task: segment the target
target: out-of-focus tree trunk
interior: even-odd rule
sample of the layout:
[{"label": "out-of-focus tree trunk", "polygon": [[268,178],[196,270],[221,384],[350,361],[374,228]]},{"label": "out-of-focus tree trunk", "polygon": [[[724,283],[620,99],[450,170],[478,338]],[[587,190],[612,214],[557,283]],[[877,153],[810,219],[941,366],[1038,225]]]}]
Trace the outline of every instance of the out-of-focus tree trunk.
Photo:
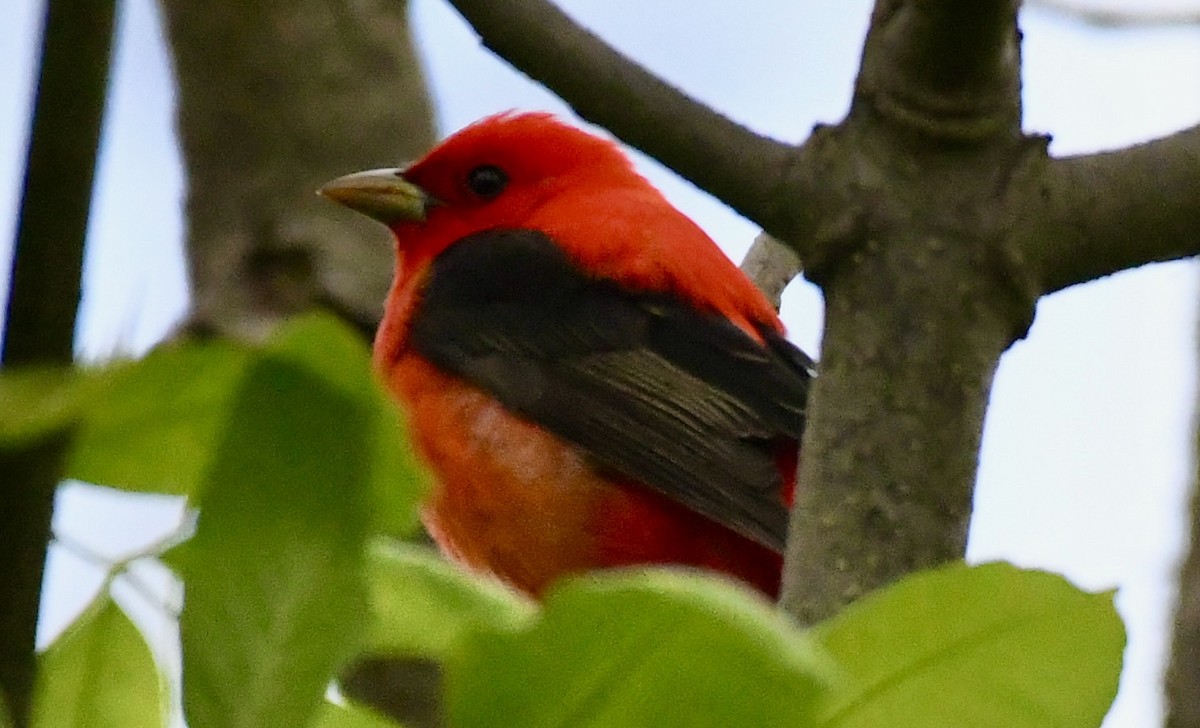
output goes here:
[{"label": "out-of-focus tree trunk", "polygon": [[[317,197],[314,191],[325,181],[354,170],[394,165],[422,154],[433,142],[431,107],[409,30],[406,3],[393,0],[266,0],[262,2],[161,0],[179,90],[177,123],[187,174],[187,245],[193,303],[188,332],[260,339],[282,318],[316,306],[330,307],[369,336],[373,334],[393,272],[392,247],[385,231],[344,209]],[[357,699],[418,725],[438,725],[438,681],[399,686],[385,675],[361,666],[347,675]]]},{"label": "out-of-focus tree trunk", "polygon": [[[1200,724],[1200,485],[1200,468],[1197,469],[1197,481],[1193,485],[1191,512],[1191,543],[1180,570],[1179,592],[1175,615],[1172,653],[1166,681],[1167,712],[1166,728],[1197,728]],[[1196,456],[1200,461],[1200,437]]]},{"label": "out-of-focus tree trunk", "polygon": [[368,332],[373,331],[392,273],[392,251],[385,232],[313,194],[323,181],[357,169],[395,164],[419,155],[432,144],[431,108],[408,28],[406,3],[393,0],[267,0],[263,2],[161,0],[179,88],[177,124],[187,171],[187,244],[193,302],[189,330],[259,339],[281,318],[317,305],[329,306]]}]

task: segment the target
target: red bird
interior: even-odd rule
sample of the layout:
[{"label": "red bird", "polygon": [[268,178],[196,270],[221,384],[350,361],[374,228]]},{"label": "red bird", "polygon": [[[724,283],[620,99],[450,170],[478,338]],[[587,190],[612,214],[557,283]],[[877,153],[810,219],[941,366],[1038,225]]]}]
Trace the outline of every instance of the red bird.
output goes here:
[{"label": "red bird", "polygon": [[322,187],[322,194],[388,225],[396,238],[397,268],[373,351],[376,369],[407,412],[418,447],[439,482],[423,514],[427,527],[446,555],[536,595],[561,575],[620,565],[668,563],[708,568],[735,576],[769,595],[776,596],[812,360],[785,340],[783,326],[768,301],[697,225],[671,206],[615,145],[539,113],[491,116],[457,133],[410,167],[349,174]]}]

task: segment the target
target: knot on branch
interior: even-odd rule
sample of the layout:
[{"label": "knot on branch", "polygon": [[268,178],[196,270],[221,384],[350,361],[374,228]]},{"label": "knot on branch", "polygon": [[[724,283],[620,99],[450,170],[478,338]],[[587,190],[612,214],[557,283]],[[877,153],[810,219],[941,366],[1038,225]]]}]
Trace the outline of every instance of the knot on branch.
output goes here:
[{"label": "knot on branch", "polygon": [[893,0],[878,11],[864,50],[863,64],[856,91],[854,110],[861,113],[867,107],[900,128],[946,142],[975,143],[1020,131],[1019,69],[1019,32],[1016,26],[1016,3],[1011,0],[984,0],[968,3]]},{"label": "knot on branch", "polygon": [[807,235],[788,238],[804,261],[806,277],[824,289],[870,270],[880,300],[890,306],[917,292],[972,301],[1011,326],[1010,343],[1024,337],[1032,323],[1036,301],[1042,290],[1018,233],[1026,182],[1046,157],[1045,138],[1020,138],[967,148],[925,143],[914,145],[911,138],[862,115],[836,126],[818,129],[800,151],[785,187],[791,197],[804,197],[811,212],[798,223]]},{"label": "knot on branch", "polygon": [[783,177],[775,189],[772,218],[785,221],[777,235],[803,262],[805,277],[819,286],[823,286],[833,268],[853,254],[870,235],[872,210],[881,206],[886,179],[875,164],[862,153],[862,140],[853,123],[844,122],[837,125],[817,124],[804,144],[791,149]]},{"label": "knot on branch", "polygon": [[998,195],[1002,197],[1004,227],[990,247],[997,280],[1004,284],[1013,308],[1013,320],[1018,323],[1013,332],[1013,341],[1024,339],[1032,325],[1038,300],[1045,290],[1037,261],[1029,259],[1027,242],[1022,237],[1027,229],[1027,222],[1023,218],[1028,208],[1025,203],[1032,190],[1042,191],[1041,179],[1049,159],[1048,148],[1051,138],[1047,135],[1029,135],[1022,138],[1016,150],[1010,153],[1011,164],[1001,169],[996,182]]}]

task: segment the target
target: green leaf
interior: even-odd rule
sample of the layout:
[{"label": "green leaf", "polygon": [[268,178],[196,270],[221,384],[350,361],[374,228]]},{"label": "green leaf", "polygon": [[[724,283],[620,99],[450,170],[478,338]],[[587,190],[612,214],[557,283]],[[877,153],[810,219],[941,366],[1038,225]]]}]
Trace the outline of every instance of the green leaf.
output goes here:
[{"label": "green leaf", "polygon": [[82,422],[66,465],[66,477],[127,489],[185,495],[194,493],[209,467],[232,402],[249,360],[249,351],[226,344],[210,342],[176,344],[152,351],[142,360],[84,374],[88,381],[80,387]]},{"label": "green leaf", "polygon": [[359,334],[328,314],[315,313],[298,317],[283,325],[268,348],[273,352],[320,375],[324,380],[355,398],[368,413],[371,424],[371,485],[375,531],[402,538],[412,533],[417,525],[417,509],[429,487],[429,480],[413,450],[401,413],[377,381],[372,371],[370,353]]},{"label": "green leaf", "polygon": [[400,724],[367,708],[355,705],[349,705],[341,706],[326,702],[320,708],[315,718],[311,724],[311,728],[400,728]]},{"label": "green leaf", "polygon": [[5,371],[0,378],[0,444],[22,442],[47,430],[71,424],[76,425],[73,442],[64,466],[64,476],[125,489],[178,494],[191,494],[206,468],[228,407],[249,358],[249,352],[225,343],[179,343],[156,349],[140,361],[116,363],[103,368],[67,370],[40,369]]},{"label": "green leaf", "polygon": [[200,496],[200,515],[195,535],[181,563],[186,599],[180,621],[184,666],[184,707],[190,728],[255,728],[266,725],[297,726],[306,724],[322,703],[324,691],[337,666],[357,646],[366,609],[361,569],[367,531],[371,445],[369,412],[342,388],[288,358],[267,355],[252,364],[234,400]]},{"label": "green leaf", "polygon": [[35,693],[33,725],[37,728],[156,728],[165,724],[165,709],[159,674],[147,646],[138,630],[108,597],[104,596],[96,600],[82,616],[40,656],[38,681]]},{"label": "green leaf", "polygon": [[356,399],[373,394],[374,390],[370,372],[370,353],[360,334],[349,329],[335,317],[322,313],[311,313],[298,316],[283,323],[266,344],[265,350],[276,358],[285,359],[302,367],[317,376],[331,386]]},{"label": "green leaf", "polygon": [[430,488],[430,480],[412,449],[411,440],[401,414],[395,404],[377,388],[374,392],[373,423],[370,458],[373,465],[371,475],[371,490],[373,502],[373,528],[376,532],[398,538],[407,537],[415,531],[418,523],[419,507]]},{"label": "green leaf", "polygon": [[417,524],[417,508],[428,487],[428,478],[418,464],[399,411],[373,377],[369,351],[359,335],[330,315],[312,314],[286,323],[262,352],[217,341],[174,344],[157,349],[138,361],[118,364],[105,369],[76,371],[41,370],[6,372],[0,378],[0,444],[22,442],[47,430],[80,421],[65,467],[65,476],[121,489],[194,496],[212,464],[226,427],[233,400],[251,364],[266,356],[295,365],[355,402],[364,423],[363,441],[369,445],[365,458],[369,471],[374,530],[399,537],[411,534]]},{"label": "green leaf", "polygon": [[498,631],[514,630],[528,624],[536,614],[536,607],[529,599],[490,579],[473,575],[447,562],[429,548],[406,543],[379,541],[373,545],[368,558],[368,578],[373,624],[366,646],[371,652],[401,655],[417,655],[442,660],[453,652],[466,632],[479,629]]},{"label": "green leaf", "polygon": [[1096,728],[1100,724],[1116,693],[1125,638],[1123,626],[1112,604],[1112,593],[1090,594],[1078,590],[1060,576],[997,563],[974,567],[958,564],[914,575],[871,595],[816,628],[814,633],[847,673],[849,682],[829,695],[820,713],[819,725],[840,728],[924,728],[931,726]]},{"label": "green leaf", "polygon": [[803,727],[830,671],[819,648],[759,596],[718,577],[679,571],[651,570],[593,575],[564,582],[547,595],[541,619],[525,630],[477,633],[468,638],[459,656],[448,663],[448,704],[452,725],[460,727],[511,725],[525,728],[662,726],[719,727],[738,726]]}]

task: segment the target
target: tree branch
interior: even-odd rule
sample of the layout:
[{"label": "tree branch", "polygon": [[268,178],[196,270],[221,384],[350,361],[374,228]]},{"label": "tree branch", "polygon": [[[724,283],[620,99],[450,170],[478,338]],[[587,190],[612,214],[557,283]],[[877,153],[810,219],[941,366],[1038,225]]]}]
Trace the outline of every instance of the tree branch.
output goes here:
[{"label": "tree branch", "polygon": [[1167,728],[1194,728],[1200,725],[1200,489],[1193,483],[1191,516],[1192,528],[1189,552],[1181,566],[1178,599],[1176,608],[1171,660],[1166,677],[1166,695],[1168,707]]},{"label": "tree branch", "polygon": [[8,366],[42,363],[67,363],[72,362],[75,320],[80,297],[80,274],[108,71],[113,19],[113,0],[53,0],[47,4],[40,70],[18,225],[4,340],[0,360]]},{"label": "tree branch", "polygon": [[1135,28],[1177,26],[1200,23],[1200,8],[1143,8],[1109,9],[1089,6],[1074,0],[1025,0],[1026,7],[1034,7],[1074,18],[1084,23],[1107,28]]},{"label": "tree branch", "polygon": [[1148,263],[1175,259],[1200,254],[1200,125],[1164,138],[1116,151],[1049,161],[1020,218],[1021,245],[1037,272],[1042,291],[1047,293]]},{"label": "tree branch", "polygon": [[849,271],[825,278],[826,320],[819,374],[810,393],[796,499],[792,512],[781,604],[807,625],[827,618],[860,596],[913,571],[961,558],[964,554],[985,409],[997,361],[1014,337],[1014,318],[997,303],[1008,295],[985,276],[962,276],[963,269],[972,264],[971,238],[922,227],[907,232],[891,225]]},{"label": "tree branch", "polygon": [[579,26],[557,8],[542,0],[449,0],[479,34],[485,46],[564,99],[582,117],[603,126],[629,144],[646,152],[765,228],[777,229],[781,214],[774,189],[789,162],[790,146],[754,133],[675,89]]},{"label": "tree branch", "polygon": [[[80,296],[80,278],[97,148],[107,83],[113,27],[113,0],[51,0],[46,7],[40,71],[19,217],[5,334],[0,358],[5,366],[71,363],[76,315]],[[5,581],[0,600],[0,681],[17,727],[27,726],[36,665],[34,649],[41,586],[54,494],[70,433],[59,431],[28,445],[0,452],[0,481],[4,489],[4,506],[0,510],[0,568]]]},{"label": "tree branch", "polygon": [[411,728],[444,728],[447,723],[446,710],[443,700],[444,679],[441,664],[423,658],[392,656],[362,656],[354,660],[339,676],[340,687],[345,697],[361,702]]},{"label": "tree branch", "polygon": [[[434,141],[432,111],[412,38],[407,2],[342,2],[295,0],[247,4],[240,0],[160,0],[178,86],[177,127],[188,179],[187,246],[194,309],[186,328],[191,333],[257,340],[274,330],[281,319],[318,306],[332,311],[372,340],[394,271],[393,248],[384,229],[313,194],[320,184],[353,170],[397,164],[425,153]],[[440,711],[438,686],[382,659],[355,671],[344,687],[347,695],[411,727],[437,724],[421,718],[421,710]]]},{"label": "tree branch", "polygon": [[70,432],[56,431],[14,449],[0,449],[0,482],[4,483],[5,505],[0,510],[0,566],[4,571],[4,586],[0,593],[0,683],[15,725],[19,728],[30,725],[30,709],[36,674],[35,640],[41,590],[55,489],[60,479],[63,461],[70,439]]},{"label": "tree branch", "polygon": [[750,278],[778,310],[780,306],[783,292],[789,283],[802,270],[802,263],[794,248],[779,241],[764,231],[755,238],[740,267],[743,273]]},{"label": "tree branch", "polygon": [[984,0],[968,3],[939,0],[883,0],[876,5],[856,89],[856,107],[861,110],[866,99],[884,116],[907,127],[946,140],[981,140],[991,138],[999,129],[1020,127],[1020,107],[1015,0]]},{"label": "tree branch", "polygon": [[[863,594],[915,571],[964,556],[984,414],[998,358],[1031,320],[1034,298],[1002,229],[1014,174],[1029,152],[1020,130],[1016,6],[1009,0],[967,4],[950,0],[879,0],[874,11],[850,118],[840,126],[813,136],[807,146],[830,146],[841,164],[826,163],[825,185],[846,191],[822,227],[832,232],[800,243],[808,277],[822,286],[827,307],[820,373],[811,390],[796,501],[793,507],[781,604],[805,624],[824,619]],[[791,179],[802,180],[813,171],[799,163]]]},{"label": "tree branch", "polygon": [[352,170],[402,162],[425,152],[433,141],[431,110],[411,39],[406,2],[331,2],[320,0],[256,3],[250,11],[242,0],[160,0],[178,82],[178,134],[187,170],[187,248],[193,303],[188,329],[197,334],[223,334],[242,339],[262,339],[284,318],[320,305],[331,309],[372,337],[393,273],[393,252],[384,230],[317,197],[313,192],[323,182]]}]

